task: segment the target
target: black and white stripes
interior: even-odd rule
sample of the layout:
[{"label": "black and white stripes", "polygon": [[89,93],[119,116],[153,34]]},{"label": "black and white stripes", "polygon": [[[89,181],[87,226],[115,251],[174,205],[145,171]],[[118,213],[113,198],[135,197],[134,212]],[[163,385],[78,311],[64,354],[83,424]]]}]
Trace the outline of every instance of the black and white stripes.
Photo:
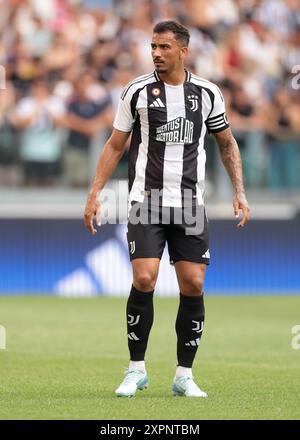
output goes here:
[{"label": "black and white stripes", "polygon": [[127,94],[132,87],[148,80],[155,77],[154,73],[150,73],[152,74],[143,75],[137,78],[128,84],[128,85],[124,90],[121,96],[121,99],[124,100]]},{"label": "black and white stripes", "polygon": [[224,100],[221,92],[216,85],[187,71],[184,84],[174,86],[164,83],[156,72],[135,79],[126,87],[121,97],[114,125],[116,129],[127,132],[133,131],[129,155],[129,202],[134,201],[143,202],[145,197],[153,190],[159,190],[162,194],[162,206],[168,206],[181,207],[187,190],[191,192],[192,199],[203,205],[203,198],[206,156],[204,146],[204,141],[206,132],[216,133],[230,127],[226,118]]}]

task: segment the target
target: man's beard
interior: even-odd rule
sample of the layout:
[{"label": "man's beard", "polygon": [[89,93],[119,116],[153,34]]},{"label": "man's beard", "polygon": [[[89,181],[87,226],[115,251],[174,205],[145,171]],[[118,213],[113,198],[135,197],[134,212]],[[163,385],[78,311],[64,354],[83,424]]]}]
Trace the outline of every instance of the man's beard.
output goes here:
[{"label": "man's beard", "polygon": [[168,69],[165,67],[156,67],[155,70],[158,74],[163,74],[168,72]]}]

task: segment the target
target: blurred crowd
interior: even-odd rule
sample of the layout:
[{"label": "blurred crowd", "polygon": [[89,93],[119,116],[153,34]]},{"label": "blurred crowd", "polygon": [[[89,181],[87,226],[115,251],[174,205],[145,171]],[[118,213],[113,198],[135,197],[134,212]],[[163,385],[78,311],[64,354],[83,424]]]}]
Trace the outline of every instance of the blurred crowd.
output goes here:
[{"label": "blurred crowd", "polygon": [[[191,37],[187,68],[200,76],[217,83],[223,91],[227,105],[228,117],[242,153],[246,186],[256,188],[291,189],[300,187],[300,81],[296,75],[300,68],[300,2],[295,0],[44,0],[0,0],[0,65],[5,67],[5,89],[0,78],[0,186],[49,186],[86,187],[93,176],[98,156],[111,130],[113,118],[121,91],[126,84],[135,77],[153,70],[150,47],[153,24],[164,19],[176,19],[190,29]],[[213,138],[207,137],[207,176],[213,185],[223,179]],[[126,153],[113,176],[119,178],[127,176]]]}]

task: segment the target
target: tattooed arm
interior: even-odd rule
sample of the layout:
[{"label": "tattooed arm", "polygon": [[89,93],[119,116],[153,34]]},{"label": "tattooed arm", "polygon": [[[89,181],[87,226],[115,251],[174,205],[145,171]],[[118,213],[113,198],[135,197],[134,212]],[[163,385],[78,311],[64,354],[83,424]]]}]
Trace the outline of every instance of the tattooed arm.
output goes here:
[{"label": "tattooed arm", "polygon": [[216,140],[218,144],[222,160],[224,165],[231,180],[234,190],[233,205],[235,217],[239,217],[240,210],[242,210],[243,215],[242,219],[237,226],[242,228],[249,221],[250,215],[250,211],[246,197],[243,181],[242,166],[241,157],[237,143],[233,136],[230,127],[220,132],[214,134]]}]

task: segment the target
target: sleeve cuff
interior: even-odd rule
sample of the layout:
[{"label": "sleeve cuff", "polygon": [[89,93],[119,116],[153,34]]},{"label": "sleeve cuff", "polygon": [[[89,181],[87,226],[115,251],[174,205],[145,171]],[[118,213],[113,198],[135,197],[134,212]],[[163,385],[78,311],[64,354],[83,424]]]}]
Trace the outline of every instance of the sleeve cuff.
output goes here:
[{"label": "sleeve cuff", "polygon": [[125,132],[130,132],[132,131],[132,127],[129,127],[131,128],[121,126],[115,123],[113,124],[113,128],[114,128],[120,131]]}]

